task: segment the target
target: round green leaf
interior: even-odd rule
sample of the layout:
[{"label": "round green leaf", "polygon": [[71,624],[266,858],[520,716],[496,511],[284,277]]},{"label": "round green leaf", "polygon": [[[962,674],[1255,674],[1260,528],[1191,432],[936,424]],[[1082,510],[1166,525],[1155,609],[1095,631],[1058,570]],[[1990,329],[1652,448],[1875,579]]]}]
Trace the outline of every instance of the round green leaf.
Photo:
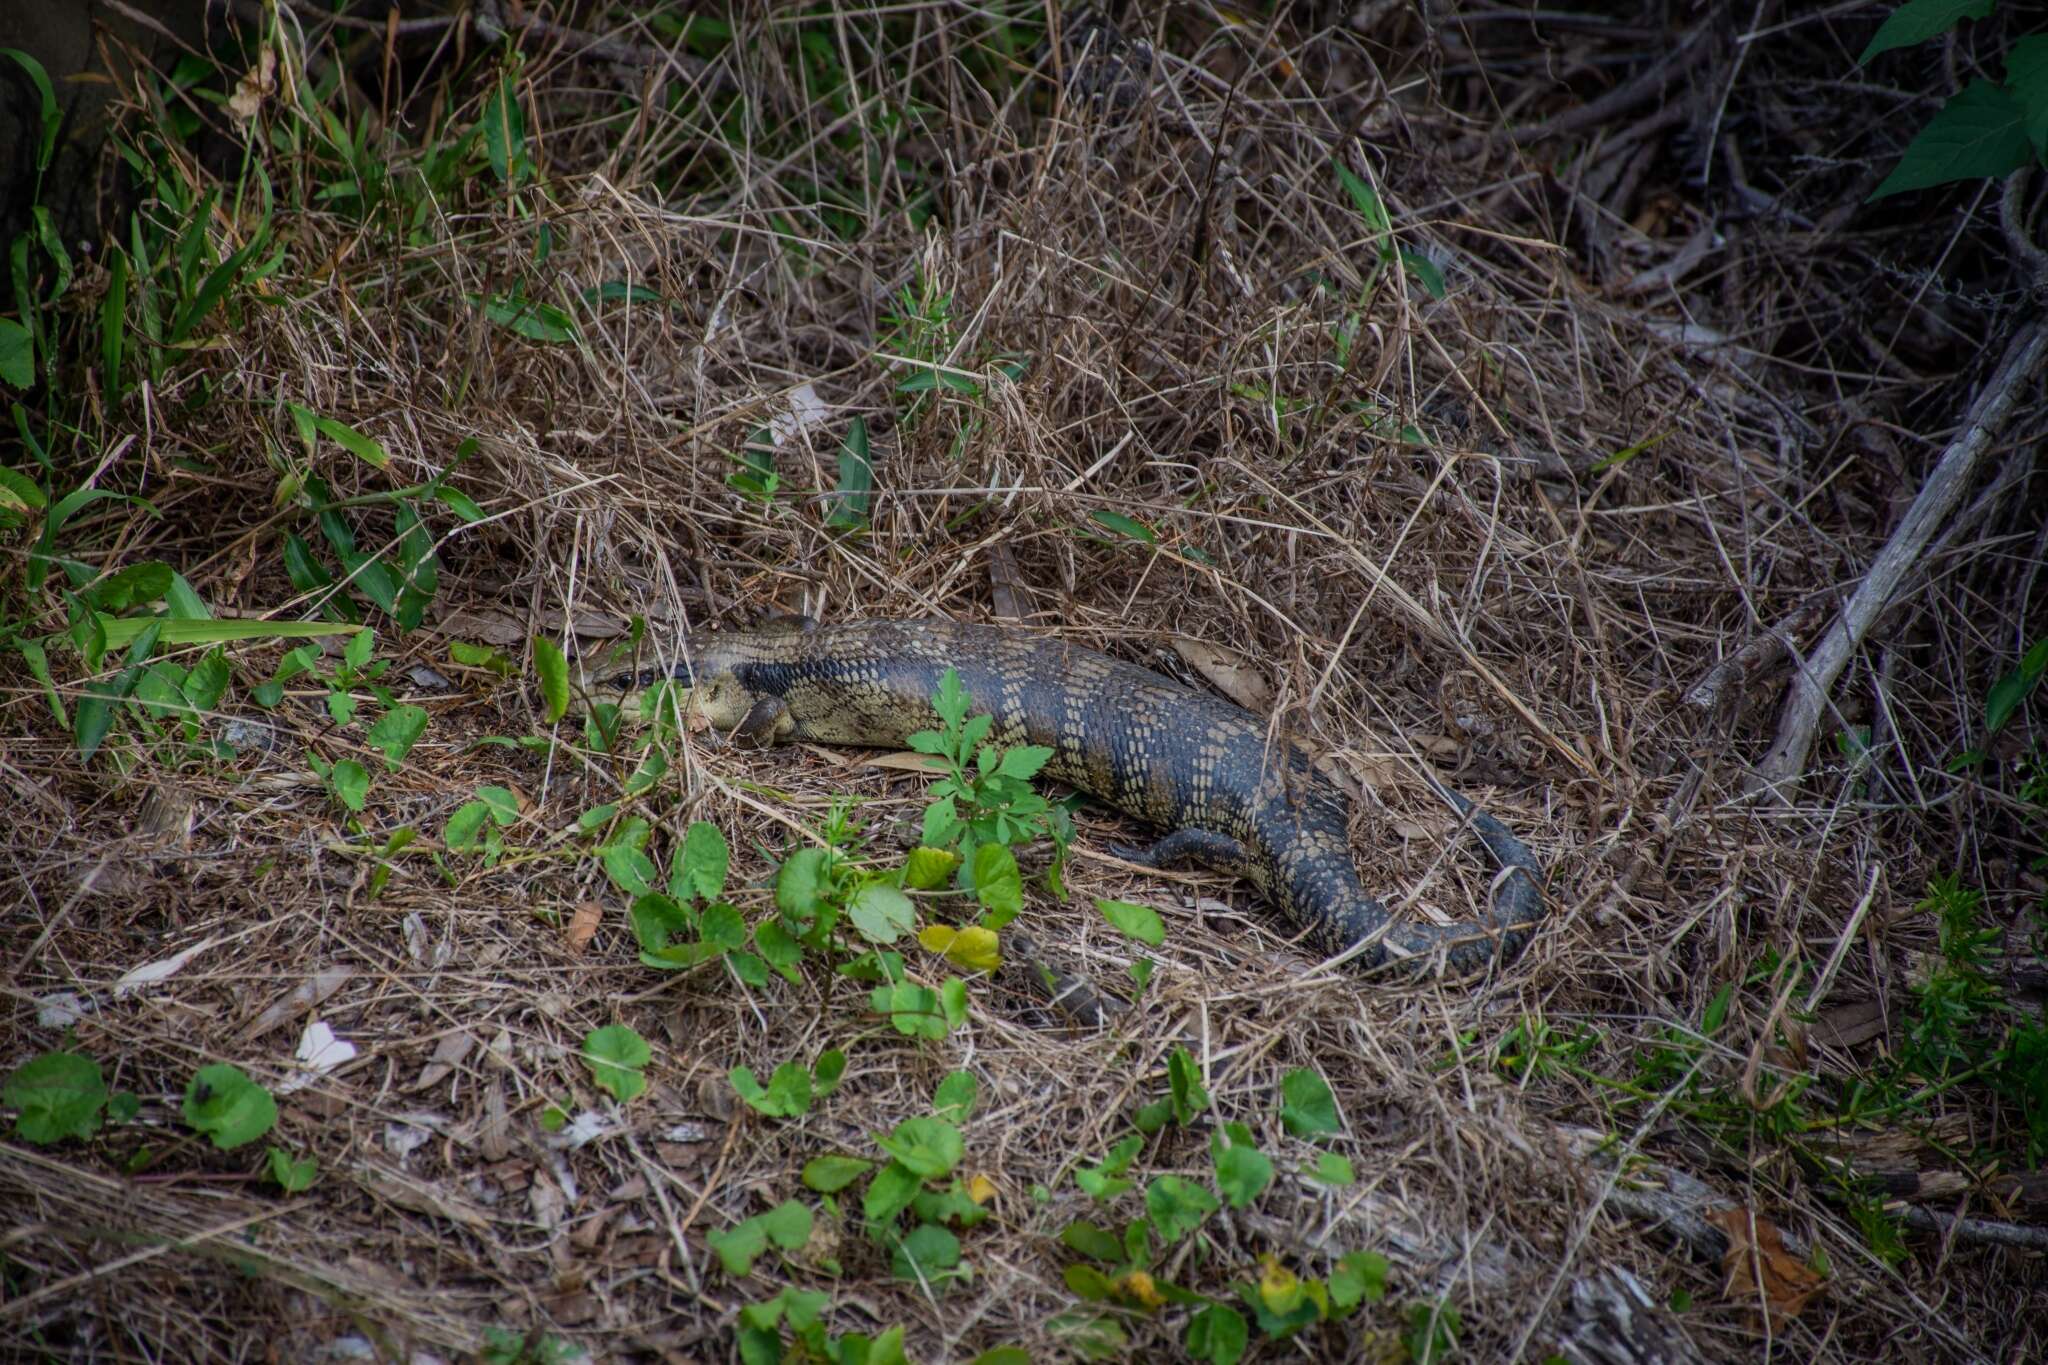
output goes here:
[{"label": "round green leaf", "polygon": [[190,1128],[209,1137],[218,1149],[228,1150],[258,1139],[270,1131],[276,1122],[276,1104],[269,1092],[232,1064],[214,1064],[198,1069],[189,1085],[182,1106],[183,1117]]}]

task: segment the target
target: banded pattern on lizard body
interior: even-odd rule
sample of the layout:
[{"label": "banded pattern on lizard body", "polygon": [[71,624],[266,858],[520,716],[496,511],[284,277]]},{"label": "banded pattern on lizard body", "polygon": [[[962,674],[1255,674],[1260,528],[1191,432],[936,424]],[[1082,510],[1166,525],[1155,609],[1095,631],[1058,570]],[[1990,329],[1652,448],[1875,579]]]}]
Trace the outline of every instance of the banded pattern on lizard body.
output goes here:
[{"label": "banded pattern on lizard body", "polygon": [[1543,913],[1539,865],[1524,843],[1461,796],[1432,782],[1440,796],[1469,821],[1504,871],[1492,889],[1489,921],[1446,926],[1393,920],[1355,874],[1348,843],[1348,801],[1294,746],[1268,744],[1265,722],[1234,704],[1100,652],[1006,628],[934,620],[857,622],[803,629],[794,626],[698,634],[672,666],[584,679],[588,699],[620,701],[630,717],[635,695],[666,677],[677,681],[679,705],[720,729],[828,744],[901,747],[912,732],[940,724],[930,701],[945,670],[955,669],[976,710],[994,716],[990,739],[998,745],[1039,744],[1055,751],[1042,772],[1170,832],[1146,857],[1154,865],[1191,860],[1249,878],[1318,952],[1333,956],[1373,938],[1351,961],[1367,967],[1395,958],[1467,972],[1519,953]]}]

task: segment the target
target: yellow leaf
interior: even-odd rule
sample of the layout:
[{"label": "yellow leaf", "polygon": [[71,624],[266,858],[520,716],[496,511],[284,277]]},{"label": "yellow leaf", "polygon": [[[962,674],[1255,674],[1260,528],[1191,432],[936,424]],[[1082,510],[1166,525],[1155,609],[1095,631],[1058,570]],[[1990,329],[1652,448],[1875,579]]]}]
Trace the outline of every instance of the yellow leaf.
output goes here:
[{"label": "yellow leaf", "polygon": [[997,933],[983,927],[968,927],[958,931],[949,946],[941,950],[950,962],[963,970],[993,972],[1001,962]]},{"label": "yellow leaf", "polygon": [[929,924],[919,932],[918,939],[921,946],[930,952],[944,954],[952,947],[957,936],[957,931],[950,926],[939,924]]},{"label": "yellow leaf", "polygon": [[991,1178],[984,1174],[976,1174],[968,1181],[967,1192],[971,1200],[978,1205],[986,1205],[998,1194],[998,1188]]},{"label": "yellow leaf", "polygon": [[1269,1254],[1261,1258],[1262,1271],[1258,1288],[1261,1300],[1269,1311],[1278,1317],[1289,1314],[1299,1307],[1306,1295],[1299,1277],[1281,1264],[1276,1256]]},{"label": "yellow leaf", "polygon": [[1152,1276],[1143,1271],[1133,1270],[1114,1283],[1114,1290],[1119,1297],[1150,1312],[1155,1312],[1165,1305],[1165,1300],[1158,1290]]}]

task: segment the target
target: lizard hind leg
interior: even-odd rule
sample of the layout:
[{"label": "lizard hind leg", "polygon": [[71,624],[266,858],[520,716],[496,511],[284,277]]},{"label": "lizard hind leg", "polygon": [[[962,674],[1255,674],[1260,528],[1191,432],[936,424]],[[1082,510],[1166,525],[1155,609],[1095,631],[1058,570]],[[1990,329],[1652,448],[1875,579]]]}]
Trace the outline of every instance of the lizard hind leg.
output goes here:
[{"label": "lizard hind leg", "polygon": [[1149,867],[1162,868],[1193,863],[1224,874],[1259,880],[1254,854],[1241,840],[1215,831],[1193,828],[1184,828],[1168,834],[1147,848],[1112,845],[1111,852],[1127,861]]}]

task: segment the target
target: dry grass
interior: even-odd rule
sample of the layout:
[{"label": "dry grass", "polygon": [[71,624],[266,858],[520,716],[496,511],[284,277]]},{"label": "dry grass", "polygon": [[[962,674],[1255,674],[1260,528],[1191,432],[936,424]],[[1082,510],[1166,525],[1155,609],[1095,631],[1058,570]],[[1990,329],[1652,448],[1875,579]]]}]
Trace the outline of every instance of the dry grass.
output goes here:
[{"label": "dry grass", "polygon": [[[1169,1254],[1160,1272],[1214,1293],[1274,1252],[1305,1271],[1345,1249],[1389,1255],[1395,1298],[1354,1326],[1304,1338],[1313,1357],[1378,1358],[1404,1329],[1395,1305],[1447,1297],[1463,1315],[1461,1350],[1542,1357],[1587,1331],[1586,1288],[1619,1267],[1675,1315],[1704,1357],[2019,1359],[2043,1348],[2041,1253],[1923,1237],[1896,1270],[1867,1251],[1823,1181],[1783,1155],[1759,1120],[1749,1144],[1719,1145],[1568,1070],[1519,1081],[1487,1063],[1519,1023],[1595,1036],[1584,1071],[1625,1078],[1668,1025],[1752,979],[1703,1062],[1706,1074],[1766,1096],[1787,1077],[1869,1059],[1786,1049],[1770,954],[1825,959],[1868,896],[1831,994],[1814,1005],[1890,1000],[1933,932],[1910,912],[1929,875],[1950,868],[1991,891],[2001,917],[2038,892],[2009,797],[1940,770],[1970,738],[1984,687],[2030,628],[2039,497],[1985,500],[1840,697],[1876,759],[1855,772],[1832,751],[1791,805],[1742,796],[1744,764],[1767,744],[1780,674],[1738,688],[1718,715],[1678,699],[1717,660],[1817,596],[1830,601],[1879,542],[1999,333],[2000,299],[1949,295],[1895,264],[1953,230],[1953,259],[1980,271],[1992,233],[1967,216],[1834,235],[1753,219],[1684,261],[1712,219],[1657,125],[1593,142],[1568,182],[1488,141],[1501,103],[1565,106],[1482,25],[1430,42],[1403,14],[1367,6],[1358,25],[1175,18],[1153,80],[1063,96],[1054,72],[1074,60],[992,49],[978,12],[939,4],[808,30],[832,38],[832,63],[793,58],[793,14],[750,11],[725,54],[691,68],[701,89],[759,93],[720,124],[674,78],[670,103],[616,113],[643,73],[575,58],[572,43],[529,41],[523,90],[543,187],[511,198],[485,173],[440,205],[430,233],[404,249],[305,194],[332,165],[277,160],[285,266],[163,384],[99,414],[93,444],[135,438],[109,477],[156,502],[155,520],[101,503],[75,525],[76,554],[109,565],[160,557],[221,610],[293,614],[267,451],[296,451],[286,400],[356,425],[393,457],[388,476],[325,444],[316,459],[338,497],[421,482],[473,434],[481,452],[457,477],[491,519],[468,529],[444,517],[441,584],[426,630],[383,644],[400,690],[434,715],[398,774],[311,697],[232,710],[271,734],[233,762],[83,764],[23,674],[6,697],[0,766],[16,796],[5,912],[9,1067],[57,1038],[35,1013],[53,991],[89,996],[80,1047],[144,1099],[142,1121],[102,1150],[0,1145],[9,1358],[317,1359],[352,1334],[392,1357],[473,1350],[488,1323],[571,1338],[605,1358],[725,1359],[737,1307],[789,1282],[829,1289],[836,1331],[906,1324],[913,1359],[954,1360],[1007,1341],[1056,1355],[1046,1321],[1072,1304],[1056,1236],[1092,1211],[1071,1181],[1161,1088],[1166,1054],[1195,1041],[1218,1113],[1245,1122],[1285,1171],[1312,1150],[1277,1121],[1283,1072],[1318,1067],[1340,1103],[1348,1191],[1283,1178],[1253,1211],[1212,1220],[1209,1252]],[[667,979],[637,965],[619,894],[555,832],[617,792],[608,759],[473,745],[492,735],[545,734],[528,696],[448,663],[448,639],[646,617],[657,635],[768,610],[987,619],[1012,589],[1037,627],[1156,664],[1174,635],[1228,645],[1275,687],[1282,724],[1339,753],[1368,791],[1357,830],[1367,881],[1427,912],[1459,913],[1485,891],[1483,865],[1443,856],[1430,765],[1487,802],[1552,868],[1549,924],[1497,981],[1392,987],[1326,972],[1289,948],[1242,887],[1133,873],[1087,819],[1064,905],[1034,892],[1025,922],[1061,964],[1114,986],[1131,947],[1083,907],[1112,895],[1156,906],[1170,926],[1141,1008],[1113,1029],[1071,1028],[1007,984],[977,987],[970,1026],[938,1045],[897,1038],[817,965],[753,993],[709,970]],[[887,1258],[848,1227],[835,1250],[845,1273],[764,1263],[751,1284],[716,1271],[704,1235],[803,1194],[805,1162],[926,1110],[934,1084],[964,1067],[981,1080],[966,1164],[1000,1189],[997,1219],[964,1236],[973,1284],[936,1297],[891,1280]],[[742,753],[701,744],[643,808],[664,843],[695,818],[726,830],[750,889],[846,793],[885,843],[922,805],[916,782],[813,751]],[[1582,1124],[1694,1174],[1824,1252],[1826,1291],[1796,1321],[1767,1323],[1716,1266],[1614,1199],[1610,1165],[1585,1159]],[[281,1141],[320,1156],[310,1191],[283,1198],[176,1125],[176,1098],[193,1066],[229,1059],[275,1084],[310,1011],[362,1051],[283,1103]],[[511,786],[526,804],[507,841],[526,852],[489,869],[407,855],[380,897],[305,753],[357,758],[374,772],[371,837],[408,824],[432,835],[480,783]],[[538,1124],[548,1103],[601,1100],[576,1055],[589,1029],[614,1021],[656,1045],[652,1084],[598,1139],[575,1148]],[[1786,100],[1831,104],[1812,55],[1823,43],[1753,48],[1756,68],[1709,61],[1761,184],[1770,138],[1754,130]],[[911,423],[891,314],[906,287],[949,300],[940,358],[978,381],[978,396],[942,393]],[[846,1048],[842,1090],[785,1123],[736,1110],[724,1073]],[[823,526],[837,442],[855,414],[875,431],[877,492],[869,534]],[[766,502],[737,494],[732,454],[808,387],[831,411],[778,452],[782,491]],[[1441,268],[1448,294],[1382,270],[1332,158],[1377,183],[1403,241]],[[483,323],[464,295],[517,283],[576,316],[582,341],[546,346]],[[1778,185],[1779,204],[1807,223],[1852,192],[1862,164]],[[1142,1158],[1146,1173],[1206,1173],[1206,1138],[1170,1130]],[[124,972],[199,944],[177,975],[121,999]],[[579,294],[625,278],[661,294],[661,306],[586,305]],[[818,186],[877,205],[857,235],[842,237]],[[2011,431],[2012,479],[2030,478],[2037,399]],[[848,112],[811,101],[827,65],[850,72]],[[1170,1351],[1178,1327],[1126,1323],[1142,1358]],[[484,82],[456,82],[444,126],[467,126]],[[560,926],[586,902],[606,907],[579,952]],[[345,34],[351,71],[377,71],[380,40]],[[1098,511],[1134,517],[1159,550],[1091,522]],[[276,650],[237,654],[240,684],[267,678]],[[355,522],[367,549],[393,533],[388,506]],[[418,68],[415,138],[440,73]]]}]

